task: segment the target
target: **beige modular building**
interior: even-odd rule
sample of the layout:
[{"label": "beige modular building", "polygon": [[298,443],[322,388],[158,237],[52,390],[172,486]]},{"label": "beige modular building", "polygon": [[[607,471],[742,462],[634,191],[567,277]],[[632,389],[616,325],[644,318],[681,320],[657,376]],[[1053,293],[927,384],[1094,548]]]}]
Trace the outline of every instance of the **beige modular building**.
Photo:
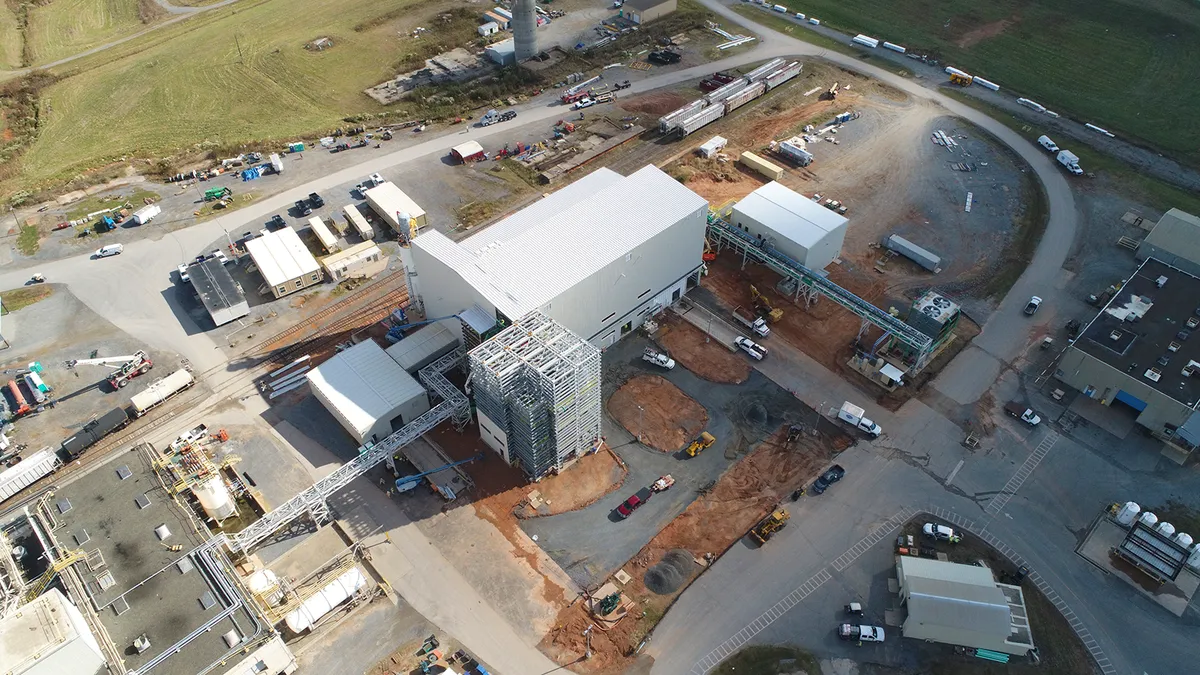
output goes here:
[{"label": "beige modular building", "polygon": [[1022,589],[1018,586],[996,583],[990,568],[901,555],[897,563],[900,603],[907,613],[902,622],[902,633],[905,637],[1023,656],[1034,647]]},{"label": "beige modular building", "polygon": [[409,233],[407,223],[402,228],[399,217],[406,214],[414,223],[419,232],[427,223],[426,212],[414,201],[398,187],[394,183],[385,182],[366,191],[365,196],[367,202],[375,212],[383,219],[398,233],[407,237]]},{"label": "beige modular building", "polygon": [[1083,330],[1059,361],[1054,376],[1108,410],[1087,402],[1072,403],[1072,410],[1122,439],[1138,424],[1165,443],[1163,454],[1181,464],[1200,443],[1200,416],[1196,413],[1200,398],[1200,338],[1187,339],[1200,328],[1200,278],[1149,257]]},{"label": "beige modular building", "polygon": [[628,18],[636,24],[644,24],[668,15],[676,11],[677,7],[677,0],[627,0],[622,9],[622,15]]},{"label": "beige modular building", "polygon": [[743,152],[740,157],[739,162],[753,171],[773,181],[781,180],[784,172],[782,168],[766,160],[751,152]]},{"label": "beige modular building", "polygon": [[324,257],[319,261],[329,278],[335,282],[350,278],[366,278],[373,277],[387,268],[388,259],[377,245],[370,241],[366,241],[347,248],[337,253]]},{"label": "beige modular building", "polygon": [[265,282],[262,292],[269,292],[278,298],[317,284],[321,283],[323,275],[320,265],[304,244],[295,230],[289,227],[246,242],[245,246]]}]

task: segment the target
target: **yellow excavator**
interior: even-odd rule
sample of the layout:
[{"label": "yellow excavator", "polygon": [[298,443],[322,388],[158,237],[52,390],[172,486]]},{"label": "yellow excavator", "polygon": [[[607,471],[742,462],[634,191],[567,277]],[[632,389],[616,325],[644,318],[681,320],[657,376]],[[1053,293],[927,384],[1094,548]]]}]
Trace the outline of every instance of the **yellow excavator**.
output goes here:
[{"label": "yellow excavator", "polygon": [[770,300],[760,293],[754,285],[750,285],[749,288],[751,295],[752,302],[757,313],[765,317],[773,323],[780,321],[783,316],[783,310],[774,308]]},{"label": "yellow excavator", "polygon": [[763,545],[778,531],[782,529],[790,518],[790,513],[784,508],[779,508],[767,516],[763,519],[751,529],[750,535],[759,545]]}]

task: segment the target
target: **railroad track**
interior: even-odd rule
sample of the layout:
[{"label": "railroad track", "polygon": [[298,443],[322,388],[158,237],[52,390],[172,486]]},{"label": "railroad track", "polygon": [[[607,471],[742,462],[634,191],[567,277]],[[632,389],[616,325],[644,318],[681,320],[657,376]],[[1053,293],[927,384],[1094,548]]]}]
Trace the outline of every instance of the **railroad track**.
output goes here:
[{"label": "railroad track", "polygon": [[[367,286],[357,293],[270,337],[246,351],[244,355],[196,375],[196,384],[205,383],[207,388],[194,386],[164,402],[161,407],[142,418],[132,420],[125,429],[102,440],[77,459],[65,465],[57,471],[36,481],[11,498],[15,500],[25,495],[33,494],[61,481],[63,477],[83,471],[108,459],[115,450],[175,421],[184,414],[203,414],[227,400],[257,393],[259,378],[278,366],[285,365],[303,354],[322,351],[345,339],[343,334],[385,319],[395,308],[407,306],[409,298],[402,273],[397,272]],[[241,360],[252,360],[270,346],[292,338],[287,346],[261,356],[254,364],[237,371],[230,371],[229,366]],[[211,381],[222,372],[231,373],[230,377],[217,382]],[[206,406],[202,404],[215,398],[219,399]]]}]

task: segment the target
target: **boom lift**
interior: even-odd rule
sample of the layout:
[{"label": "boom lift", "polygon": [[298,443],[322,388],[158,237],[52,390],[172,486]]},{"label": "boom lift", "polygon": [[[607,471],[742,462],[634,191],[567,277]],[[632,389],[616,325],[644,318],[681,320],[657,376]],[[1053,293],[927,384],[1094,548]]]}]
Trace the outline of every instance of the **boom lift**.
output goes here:
[{"label": "boom lift", "polygon": [[104,357],[99,357],[77,360],[68,360],[65,364],[68,369],[72,369],[80,365],[103,365],[114,369],[107,379],[108,383],[115,389],[125,387],[131,379],[146,373],[153,368],[153,363],[145,351],[140,350],[132,355]]}]

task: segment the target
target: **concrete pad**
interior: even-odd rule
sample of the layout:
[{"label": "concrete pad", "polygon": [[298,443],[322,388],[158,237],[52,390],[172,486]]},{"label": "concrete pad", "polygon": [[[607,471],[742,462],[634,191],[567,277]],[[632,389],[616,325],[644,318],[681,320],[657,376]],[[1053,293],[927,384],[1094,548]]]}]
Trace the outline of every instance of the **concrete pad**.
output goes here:
[{"label": "concrete pad", "polygon": [[1136,419],[1131,410],[1129,415],[1122,414],[1092,398],[1083,395],[1075,397],[1068,410],[1107,432],[1119,440],[1125,439],[1133,429],[1136,424]]},{"label": "concrete pad", "polygon": [[286,576],[298,581],[315,571],[348,547],[333,527],[323,527],[270,563],[267,567],[281,577]]},{"label": "concrete pad", "polygon": [[1002,366],[1000,361],[976,346],[972,345],[965,350],[946,367],[933,383],[934,388],[960,404],[970,404],[975,402],[987,391],[1000,373]]},{"label": "concrete pad", "polygon": [[1128,530],[1106,517],[1102,516],[1075,552],[1110,575],[1125,582],[1144,596],[1177,616],[1183,615],[1200,585],[1200,575],[1185,567],[1175,580],[1160,585],[1152,581],[1149,577],[1127,565],[1114,564],[1115,555],[1110,552],[1126,538]]}]

